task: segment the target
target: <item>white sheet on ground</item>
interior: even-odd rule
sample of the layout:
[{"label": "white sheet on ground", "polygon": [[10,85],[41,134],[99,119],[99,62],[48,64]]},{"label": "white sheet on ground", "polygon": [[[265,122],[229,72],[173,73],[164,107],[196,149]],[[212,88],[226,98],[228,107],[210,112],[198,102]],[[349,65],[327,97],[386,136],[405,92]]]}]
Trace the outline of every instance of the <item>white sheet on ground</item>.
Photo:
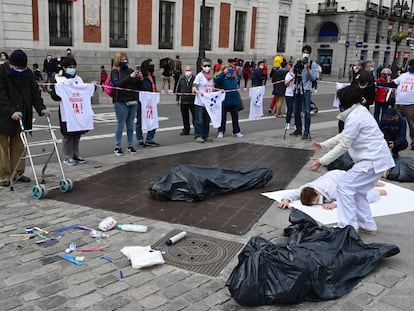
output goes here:
[{"label": "white sheet on ground", "polygon": [[[414,191],[401,187],[391,183],[383,182],[386,184],[382,187],[377,187],[387,190],[387,196],[381,196],[379,201],[370,204],[370,206],[373,217],[409,212],[414,211]],[[300,200],[292,201],[290,205],[304,212],[323,225],[334,224],[338,223],[337,213],[336,209],[332,210],[324,210],[320,205],[306,206],[301,204]],[[261,193],[265,196],[276,201],[280,202],[286,192],[292,191],[290,190],[280,190],[280,191]]]}]

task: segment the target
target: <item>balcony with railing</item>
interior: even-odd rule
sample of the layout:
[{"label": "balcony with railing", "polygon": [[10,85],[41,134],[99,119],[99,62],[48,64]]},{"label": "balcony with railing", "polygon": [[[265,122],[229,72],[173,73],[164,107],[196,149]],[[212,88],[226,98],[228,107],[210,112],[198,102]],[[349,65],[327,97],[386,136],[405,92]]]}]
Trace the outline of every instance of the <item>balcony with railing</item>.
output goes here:
[{"label": "balcony with railing", "polygon": [[335,13],[337,12],[338,4],[337,2],[329,1],[328,2],[322,3],[318,3],[318,13]]}]

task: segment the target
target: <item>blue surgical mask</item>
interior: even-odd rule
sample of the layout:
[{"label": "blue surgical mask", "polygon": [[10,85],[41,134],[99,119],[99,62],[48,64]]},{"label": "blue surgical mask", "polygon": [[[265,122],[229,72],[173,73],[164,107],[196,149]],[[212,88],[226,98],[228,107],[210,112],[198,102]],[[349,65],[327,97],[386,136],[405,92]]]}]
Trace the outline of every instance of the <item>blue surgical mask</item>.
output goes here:
[{"label": "blue surgical mask", "polygon": [[12,67],[11,74],[12,72],[13,76],[18,77],[20,77],[26,69],[18,69],[14,67]]},{"label": "blue surgical mask", "polygon": [[120,63],[120,68],[124,69],[128,68],[128,62],[127,61],[123,61],[121,62]]},{"label": "blue surgical mask", "polygon": [[408,71],[411,75],[412,74],[414,73],[414,67],[408,67]]},{"label": "blue surgical mask", "polygon": [[75,76],[76,72],[76,68],[66,68],[65,73],[66,71],[66,74],[71,76]]}]

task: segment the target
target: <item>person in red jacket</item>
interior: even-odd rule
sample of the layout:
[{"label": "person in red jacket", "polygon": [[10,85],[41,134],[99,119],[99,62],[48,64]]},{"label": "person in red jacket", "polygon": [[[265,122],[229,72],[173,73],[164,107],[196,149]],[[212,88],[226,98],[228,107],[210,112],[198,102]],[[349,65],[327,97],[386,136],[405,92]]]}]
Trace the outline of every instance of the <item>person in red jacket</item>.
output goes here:
[{"label": "person in red jacket", "polygon": [[[378,124],[379,124],[381,119],[384,112],[384,111],[388,109],[390,105],[387,101],[387,96],[388,88],[382,87],[377,87],[374,100],[375,101],[374,116],[374,117]],[[392,71],[388,68],[387,68],[382,69],[382,70],[379,78],[374,81],[376,82],[391,82],[391,75]]]},{"label": "person in red jacket", "polygon": [[244,84],[244,88],[247,88],[247,84],[248,82],[252,77],[252,69],[249,62],[246,62],[243,67],[242,72],[242,76],[245,82]]}]

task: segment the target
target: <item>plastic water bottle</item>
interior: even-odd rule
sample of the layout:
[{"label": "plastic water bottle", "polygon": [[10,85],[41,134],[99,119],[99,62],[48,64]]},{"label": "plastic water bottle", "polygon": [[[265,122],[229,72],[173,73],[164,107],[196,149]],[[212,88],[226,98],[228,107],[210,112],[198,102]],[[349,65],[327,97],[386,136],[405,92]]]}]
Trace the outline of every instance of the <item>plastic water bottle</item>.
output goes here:
[{"label": "plastic water bottle", "polygon": [[143,225],[129,224],[119,224],[118,223],[117,228],[124,231],[141,232],[147,232],[148,228],[148,227]]}]

